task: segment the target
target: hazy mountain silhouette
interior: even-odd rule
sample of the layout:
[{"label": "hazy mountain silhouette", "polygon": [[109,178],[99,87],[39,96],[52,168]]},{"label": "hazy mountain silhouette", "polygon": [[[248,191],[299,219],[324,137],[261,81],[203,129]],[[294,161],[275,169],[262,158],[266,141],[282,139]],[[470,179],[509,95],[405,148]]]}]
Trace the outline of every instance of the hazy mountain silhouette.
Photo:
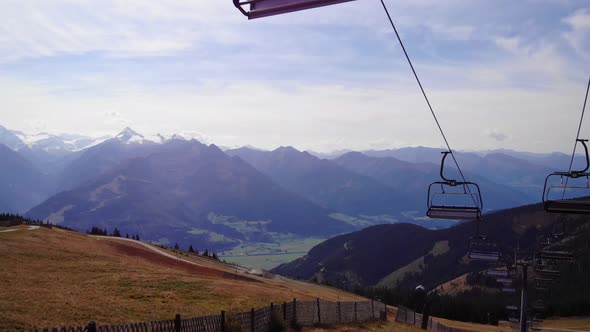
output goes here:
[{"label": "hazy mountain silhouette", "polygon": [[14,151],[3,144],[0,144],[0,211],[13,213],[25,211],[35,205],[40,203],[44,199],[48,189],[47,180],[45,176],[27,160]]},{"label": "hazy mountain silhouette", "polygon": [[281,147],[273,151],[263,151],[244,148],[225,151],[228,154],[240,157],[283,187],[333,211],[343,212],[356,215],[361,214],[371,215],[386,214],[397,214],[402,211],[419,209],[422,202],[412,193],[403,193],[392,189],[370,177],[348,170],[331,161],[318,158],[306,152],[301,152],[291,147]]},{"label": "hazy mountain silhouette", "polygon": [[[353,228],[328,217],[329,211],[286,191],[241,159],[229,157],[214,145],[207,146],[195,141],[177,141],[161,145],[147,156],[135,158],[125,161],[96,179],[74,189],[57,194],[28,213],[31,217],[47,219],[84,230],[93,226],[112,228],[116,227],[125,232],[141,234],[143,238],[156,240],[163,238],[181,243],[199,242],[220,248],[235,245],[232,240],[244,238],[242,234],[226,224],[216,224],[207,218],[210,213],[233,217],[237,220],[265,221],[264,230],[270,232],[292,233],[304,236],[312,235],[323,236],[336,234]],[[227,237],[227,241],[220,243],[209,242],[208,235],[200,231],[213,231]],[[115,142],[109,142],[103,147],[110,147]]]}]

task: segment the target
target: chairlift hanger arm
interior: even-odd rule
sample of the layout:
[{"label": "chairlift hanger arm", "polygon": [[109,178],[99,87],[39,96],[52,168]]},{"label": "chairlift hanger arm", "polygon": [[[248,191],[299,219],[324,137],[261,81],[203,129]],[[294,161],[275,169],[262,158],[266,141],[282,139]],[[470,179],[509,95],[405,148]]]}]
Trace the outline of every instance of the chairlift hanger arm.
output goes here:
[{"label": "chairlift hanger arm", "polygon": [[445,181],[449,183],[449,185],[450,185],[454,186],[458,184],[456,180],[452,179],[449,179],[444,176],[444,168],[445,160],[448,154],[452,154],[452,152],[450,151],[442,151],[443,156],[441,161],[440,172],[440,177]]},{"label": "chairlift hanger arm", "polygon": [[580,171],[572,171],[572,173],[581,174],[581,173],[585,173],[590,167],[590,161],[587,144],[585,143],[589,140],[587,139],[577,139],[576,142],[580,142],[583,145],[585,153],[585,157],[586,165],[584,169]]}]

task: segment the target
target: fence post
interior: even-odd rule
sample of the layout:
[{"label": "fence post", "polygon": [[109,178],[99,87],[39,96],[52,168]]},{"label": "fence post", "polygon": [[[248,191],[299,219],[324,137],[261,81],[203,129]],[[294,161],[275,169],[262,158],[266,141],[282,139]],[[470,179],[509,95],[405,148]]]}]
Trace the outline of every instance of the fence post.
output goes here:
[{"label": "fence post", "polygon": [[383,320],[386,321],[387,321],[387,315],[388,313],[387,308],[387,304],[385,303],[383,303],[384,307],[384,316]]},{"label": "fence post", "polygon": [[339,300],[337,303],[338,318],[338,322],[340,323],[342,322],[341,313],[341,303]]},{"label": "fence post", "polygon": [[295,324],[297,321],[297,311],[296,298],[294,298],[293,301],[293,319],[292,319]]},{"label": "fence post", "polygon": [[181,330],[181,318],[180,314],[176,314],[174,322],[174,328],[175,332],[180,332]]},{"label": "fence post", "polygon": [[357,302],[354,302],[354,320],[357,321],[358,319],[357,306]]},{"label": "fence post", "polygon": [[375,319],[374,304],[374,302],[371,298],[371,316],[372,314],[371,318],[374,319]]},{"label": "fence post", "polygon": [[221,310],[221,331],[225,331],[225,310]]},{"label": "fence post", "polygon": [[321,324],[321,320],[320,305],[320,300],[318,297],[316,301],[317,303],[317,311],[318,323]]},{"label": "fence post", "polygon": [[286,321],[287,320],[287,316],[286,309],[287,304],[285,301],[283,304],[283,321]]},{"label": "fence post", "polygon": [[271,330],[271,320],[273,316],[274,312],[274,304],[272,301],[270,304],[270,316],[268,318],[268,331],[270,332]]},{"label": "fence post", "polygon": [[254,332],[255,330],[255,310],[256,309],[252,308],[250,314],[251,332]]},{"label": "fence post", "polygon": [[88,332],[97,332],[97,328],[96,323],[95,321],[89,321],[87,326],[86,328]]}]

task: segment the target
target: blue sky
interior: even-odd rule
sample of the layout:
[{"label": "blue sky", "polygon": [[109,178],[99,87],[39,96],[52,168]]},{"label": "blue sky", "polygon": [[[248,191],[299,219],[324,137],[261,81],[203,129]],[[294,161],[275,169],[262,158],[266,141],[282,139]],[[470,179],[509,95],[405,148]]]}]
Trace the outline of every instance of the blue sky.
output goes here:
[{"label": "blue sky", "polygon": [[[345,148],[378,149],[420,145],[442,146],[442,141],[424,103],[378,0],[363,0],[248,22],[228,0],[202,1],[10,1],[4,1],[0,13],[0,97],[3,102],[0,125],[25,131],[74,132],[94,135],[115,134],[127,125],[145,134],[183,132],[208,142],[229,146],[249,144],[266,148],[288,145],[321,151]],[[590,70],[590,3],[586,1],[551,0],[521,1],[386,1],[453,147],[465,150],[503,148],[533,151],[570,151]],[[590,126],[584,125],[581,136],[590,136]]]}]

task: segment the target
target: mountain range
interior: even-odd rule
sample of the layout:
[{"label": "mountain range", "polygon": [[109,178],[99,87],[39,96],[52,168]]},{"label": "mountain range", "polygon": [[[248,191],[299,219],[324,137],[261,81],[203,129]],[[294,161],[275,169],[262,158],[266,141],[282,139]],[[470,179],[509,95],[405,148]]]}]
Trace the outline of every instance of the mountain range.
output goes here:
[{"label": "mountain range", "polygon": [[[440,150],[420,147],[380,151],[348,152],[327,160],[288,146],[269,151],[246,147],[222,151],[219,147],[185,139],[179,135],[146,137],[127,127],[116,136],[96,139],[79,135],[29,135],[0,127],[0,159],[4,161],[0,178],[0,208],[7,212],[27,212],[28,216],[47,220],[82,230],[95,226],[119,229],[152,241],[189,243],[198,242],[216,249],[229,248],[243,242],[254,241],[275,242],[286,236],[315,236],[324,238],[378,224],[408,222],[435,229],[445,228],[457,223],[449,220],[430,220],[424,217],[427,185],[439,179]],[[568,160],[564,154],[494,153],[457,152],[457,156],[468,178],[478,182],[482,189],[486,212],[513,207],[539,201],[544,176],[553,170],[557,160]],[[457,175],[450,166],[445,172],[452,176]]]}]

